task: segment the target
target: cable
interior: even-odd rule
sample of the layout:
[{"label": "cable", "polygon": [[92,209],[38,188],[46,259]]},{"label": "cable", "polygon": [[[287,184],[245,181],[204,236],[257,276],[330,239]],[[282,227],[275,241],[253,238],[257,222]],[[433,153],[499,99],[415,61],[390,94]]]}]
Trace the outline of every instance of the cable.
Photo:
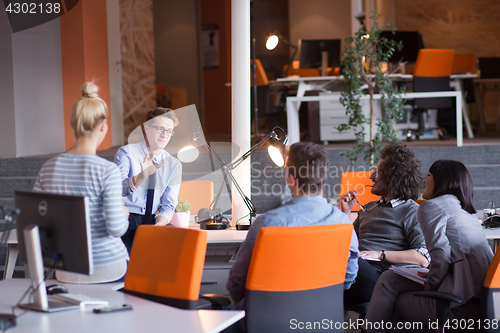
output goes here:
[{"label": "cable", "polygon": [[244,216],[237,220],[235,224],[236,224],[241,220],[249,216],[250,214],[249,212],[248,214]]}]

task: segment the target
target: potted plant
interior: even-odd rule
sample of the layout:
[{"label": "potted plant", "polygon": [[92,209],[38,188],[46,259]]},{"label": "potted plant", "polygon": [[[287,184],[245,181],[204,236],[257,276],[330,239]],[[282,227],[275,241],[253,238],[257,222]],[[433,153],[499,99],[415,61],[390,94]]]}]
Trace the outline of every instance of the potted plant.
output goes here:
[{"label": "potted plant", "polygon": [[175,209],[175,212],[170,223],[177,227],[187,228],[189,227],[190,211],[192,208],[191,204],[186,200],[188,199],[181,199],[179,196],[178,201],[178,203]]},{"label": "potted plant", "polygon": [[[344,58],[342,62],[344,73],[343,89],[340,101],[346,108],[346,113],[349,117],[348,123],[339,126],[339,131],[354,129],[356,137],[356,145],[349,151],[342,153],[350,159],[351,163],[355,163],[360,153],[364,153],[365,163],[372,168],[380,156],[384,143],[398,140],[397,132],[394,125],[395,121],[402,119],[403,115],[403,100],[400,95],[405,91],[394,86],[383,65],[387,63],[397,47],[401,49],[402,45],[381,36],[381,32],[386,28],[391,28],[390,24],[379,28],[376,10],[372,16],[373,22],[370,32],[365,29],[362,19],[360,28],[353,37],[345,38]],[[369,117],[363,115],[360,98],[366,88],[370,97],[370,112]],[[374,111],[374,96],[375,92],[381,94],[381,117],[377,119]],[[369,126],[369,142],[365,143],[364,126]]]}]

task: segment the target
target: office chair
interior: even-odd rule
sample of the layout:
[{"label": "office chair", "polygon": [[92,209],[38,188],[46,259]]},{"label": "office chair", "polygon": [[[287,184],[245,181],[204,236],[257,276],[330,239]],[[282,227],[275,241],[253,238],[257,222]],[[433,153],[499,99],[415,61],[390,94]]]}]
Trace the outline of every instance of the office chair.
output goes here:
[{"label": "office chair", "polygon": [[452,70],[451,74],[475,73],[476,59],[476,55],[472,53],[467,53],[469,54],[455,54],[453,61]]},{"label": "office chair", "polygon": [[295,319],[299,322],[321,322],[325,317],[335,322],[343,322],[343,284],[345,277],[353,228],[351,224],[334,225],[295,227],[269,227],[261,229],[257,237],[247,277],[245,297],[246,301],[247,332],[282,332],[290,330],[290,320]]},{"label": "office chair", "polygon": [[[256,64],[257,98],[257,103],[259,118],[268,113],[269,106],[270,102],[270,93],[269,82],[267,76],[261,63],[260,59],[255,59]],[[251,96],[252,96],[251,100],[252,108],[252,116],[254,116],[254,112],[253,83],[253,75],[251,75],[251,86],[252,91]],[[252,60],[250,64],[253,64]]]},{"label": "office chair", "polygon": [[[454,50],[448,49],[421,49],[418,54],[414,69],[413,78],[413,92],[425,92],[450,91],[450,77],[452,70],[454,55]],[[425,132],[424,114],[425,110],[430,109],[452,108],[452,103],[451,98],[447,97],[441,98],[421,98],[415,99],[414,112],[414,116],[418,117],[418,129],[416,133],[417,140]],[[440,139],[446,139],[446,136],[440,132]]]},{"label": "office chair", "polygon": [[[489,322],[495,319],[495,315],[493,303],[493,294],[500,292],[500,251],[497,251],[494,256],[490,265],[482,288],[480,304],[482,317],[481,320],[481,324],[489,320]],[[462,303],[462,300],[457,296],[449,293],[434,291],[423,291],[414,293],[415,296],[426,297],[436,299],[436,316],[439,322],[438,332],[444,332],[443,324],[444,324],[448,315],[450,304],[452,302]],[[481,325],[481,332],[498,332],[498,326],[494,328],[492,327],[486,328],[486,325]]]},{"label": "office chair", "polygon": [[182,181],[179,192],[179,197],[182,199],[186,199],[192,206],[190,215],[197,215],[200,209],[205,208],[209,208],[214,198],[214,185],[212,181]]},{"label": "office chair", "polygon": [[123,292],[160,303],[183,309],[196,309],[201,282],[207,244],[207,235],[205,231],[170,227],[160,227],[152,225],[141,225],[137,229],[132,247]]},{"label": "office chair", "polygon": [[[379,200],[380,196],[375,195],[371,193],[371,187],[373,183],[369,177],[374,171],[360,171],[358,172],[343,172],[341,175],[340,188],[339,207],[341,207],[341,197],[348,192],[352,190],[356,190],[359,192],[357,197],[358,201],[363,205],[365,205],[369,202]],[[361,210],[361,209],[358,203],[353,207],[353,211],[357,211]]]}]

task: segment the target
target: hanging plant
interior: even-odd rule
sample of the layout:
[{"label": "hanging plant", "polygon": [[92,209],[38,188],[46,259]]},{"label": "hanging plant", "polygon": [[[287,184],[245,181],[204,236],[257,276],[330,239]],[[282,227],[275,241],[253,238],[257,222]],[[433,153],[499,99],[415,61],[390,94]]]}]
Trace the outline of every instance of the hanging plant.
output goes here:
[{"label": "hanging plant", "polygon": [[[352,164],[356,163],[359,156],[363,153],[366,164],[371,168],[380,157],[380,152],[383,148],[384,142],[391,142],[398,141],[397,131],[394,126],[396,121],[403,118],[403,100],[401,96],[405,88],[398,89],[394,84],[386,71],[388,61],[396,49],[402,49],[402,44],[380,36],[382,31],[390,27],[394,33],[395,29],[389,24],[378,28],[378,16],[375,10],[372,17],[373,23],[369,33],[365,28],[363,24],[353,37],[345,38],[342,64],[344,78],[340,101],[346,109],[346,114],[349,118],[347,124],[343,124],[338,127],[338,131],[353,129],[356,137],[356,144],[351,150],[341,153],[349,158]],[[368,117],[363,114],[360,99],[363,94],[366,89],[370,97],[370,113]],[[381,114],[380,118],[375,119],[374,108],[374,93],[380,93]],[[365,135],[364,130],[365,126],[369,126],[369,142],[365,143]]]}]

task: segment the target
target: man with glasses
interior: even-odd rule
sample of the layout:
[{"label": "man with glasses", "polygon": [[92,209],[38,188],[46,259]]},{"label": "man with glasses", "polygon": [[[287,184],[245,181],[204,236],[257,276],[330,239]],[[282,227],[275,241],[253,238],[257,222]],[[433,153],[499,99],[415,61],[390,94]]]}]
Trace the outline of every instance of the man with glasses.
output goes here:
[{"label": "man with glasses", "polygon": [[130,254],[130,252],[136,229],[141,224],[167,225],[172,218],[178,201],[178,197],[182,176],[182,168],[181,163],[164,149],[174,134],[174,127],[178,125],[178,121],[174,111],[168,108],[159,107],[147,113],[146,120],[142,128],[145,140],[139,143],[131,144],[122,147],[116,152],[114,160],[121,172],[122,184],[122,194],[125,198],[125,205],[130,211],[128,231],[121,237]]}]

